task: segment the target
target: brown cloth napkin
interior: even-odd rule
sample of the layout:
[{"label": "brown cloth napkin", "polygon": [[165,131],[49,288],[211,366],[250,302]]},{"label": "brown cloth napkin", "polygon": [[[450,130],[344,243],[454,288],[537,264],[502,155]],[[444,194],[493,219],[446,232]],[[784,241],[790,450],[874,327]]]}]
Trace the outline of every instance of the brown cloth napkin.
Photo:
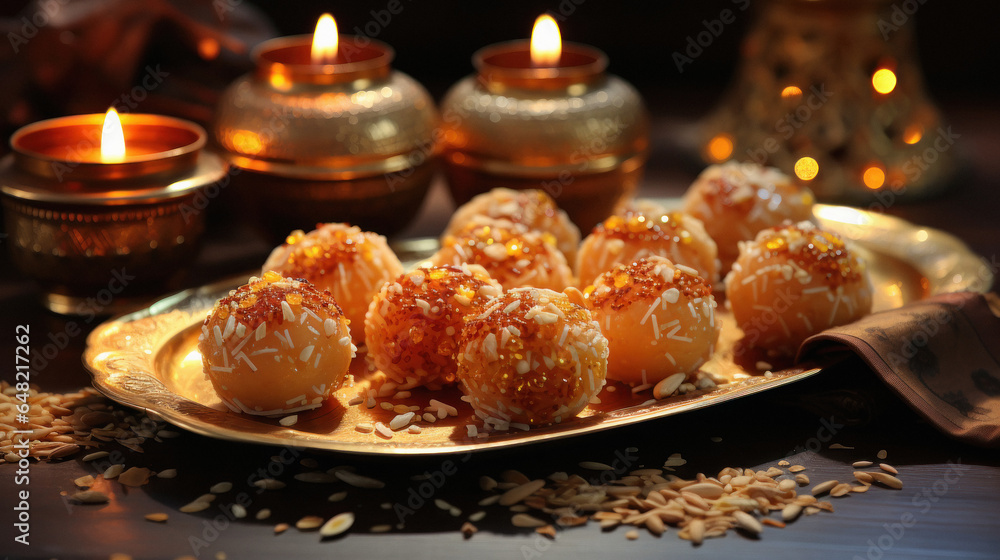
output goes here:
[{"label": "brown cloth napkin", "polygon": [[796,359],[800,361],[848,349],[856,353],[907,403],[945,433],[971,444],[989,447],[1000,447],[1000,299],[996,295],[962,292],[941,295],[912,303],[897,309],[873,314],[854,323],[825,331],[805,340]]}]

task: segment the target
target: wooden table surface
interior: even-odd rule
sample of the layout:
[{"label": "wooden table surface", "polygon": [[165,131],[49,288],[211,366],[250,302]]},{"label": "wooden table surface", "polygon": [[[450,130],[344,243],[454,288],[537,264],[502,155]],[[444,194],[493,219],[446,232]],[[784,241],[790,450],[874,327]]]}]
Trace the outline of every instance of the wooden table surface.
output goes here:
[{"label": "wooden table surface", "polygon": [[[122,463],[159,470],[177,468],[176,479],[155,479],[138,489],[112,484],[113,502],[100,506],[71,505],[60,493],[74,491],[73,479],[100,472],[96,465],[73,460],[30,465],[30,546],[14,543],[15,466],[0,464],[0,555],[15,558],[107,558],[115,552],[138,558],[222,558],[374,557],[429,558],[468,556],[487,558],[633,558],[672,557],[889,559],[894,558],[1000,558],[1000,453],[955,442],[934,430],[885,389],[859,361],[849,360],[805,381],[712,408],[639,425],[542,445],[465,456],[389,459],[238,444],[185,433],[175,439],[147,443],[143,454],[121,449]],[[829,479],[852,480],[852,461],[873,458],[883,448],[906,486],[900,491],[876,487],[866,493],[831,499],[836,511],[802,518],[783,529],[767,528],[758,540],[732,533],[697,547],[677,537],[675,528],[657,538],[643,530],[637,541],[625,540],[625,528],[604,532],[595,523],[559,531],[555,541],[512,526],[505,507],[476,505],[487,494],[478,488],[478,477],[517,468],[532,479],[567,470],[591,479],[598,476],[577,466],[580,461],[602,461],[624,470],[661,466],[669,455],[680,452],[687,461],[675,474],[716,473],[725,466],[765,468],[785,459],[804,466],[813,483]],[[995,106],[944,105],[972,169],[968,180],[941,199],[889,207],[888,212],[920,224],[952,232],[992,263],[1000,252],[1000,157],[1000,118]],[[0,263],[0,326],[0,356],[12,356],[14,325],[29,323],[35,340],[64,330],[67,320],[39,309],[32,288],[3,259]],[[679,154],[673,138],[690,123],[690,116],[669,109],[654,119],[654,149],[642,194],[660,196],[679,195],[698,171]],[[223,221],[210,226],[207,244],[195,266],[197,285],[258,266],[269,247],[244,230]],[[90,383],[80,361],[85,335],[73,337],[47,367],[33,376],[44,391],[72,391]],[[309,484],[291,479],[305,458],[316,460],[323,469],[346,464],[388,483],[382,490],[364,490],[336,484]],[[349,534],[323,542],[315,532],[290,531],[275,537],[272,526],[308,515],[327,517],[353,510],[358,518]],[[437,235],[451,206],[441,185],[436,185],[418,220],[404,235]],[[186,515],[176,510],[223,480],[235,485],[203,512]],[[247,480],[263,470],[290,483],[281,491],[258,492]],[[473,538],[464,539],[458,529],[469,515],[482,509],[486,514]],[[224,515],[225,505],[247,501],[251,519],[232,520]],[[397,524],[402,512],[405,526],[380,535],[367,532],[372,525]],[[157,525],[142,518],[152,512],[169,512],[169,522]],[[457,518],[433,504],[439,498],[461,509]],[[267,521],[251,520],[254,513],[265,506],[274,512]],[[344,501],[332,504],[326,497],[343,489],[349,493]],[[829,405],[847,394],[857,406]],[[433,484],[410,478],[431,472]],[[831,442],[855,449],[829,449]],[[14,371],[8,367],[2,378],[10,380]]]}]

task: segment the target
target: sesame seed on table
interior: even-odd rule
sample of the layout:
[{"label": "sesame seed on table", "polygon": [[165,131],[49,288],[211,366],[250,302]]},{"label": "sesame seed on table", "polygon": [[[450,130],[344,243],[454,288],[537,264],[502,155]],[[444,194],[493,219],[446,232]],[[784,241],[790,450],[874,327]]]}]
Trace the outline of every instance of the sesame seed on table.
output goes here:
[{"label": "sesame seed on table", "polygon": [[[90,449],[66,459],[30,464],[31,546],[14,544],[14,465],[0,464],[0,551],[18,558],[108,558],[119,552],[138,558],[252,558],[264,556],[298,558],[405,556],[409,558],[473,557],[488,558],[712,557],[717,558],[996,558],[1000,520],[995,497],[1000,488],[1000,459],[995,452],[962,444],[938,433],[896,398],[857,359],[840,363],[810,379],[713,407],[629,427],[523,447],[466,455],[386,458],[244,444],[205,437],[177,429],[178,437],[145,441],[141,452],[111,443],[103,448],[111,454],[83,462]],[[728,467],[764,472],[778,468],[800,496],[815,492],[835,510],[809,514],[807,505],[757,517],[761,528],[740,516],[740,528],[694,546],[668,521],[659,537],[658,526],[600,528],[600,520],[564,527],[535,510],[516,511],[538,495],[507,505],[480,502],[537,479],[556,489],[561,471],[595,485],[652,472],[694,480],[699,472],[713,478]],[[80,360],[87,334],[100,319],[59,317],[41,310],[34,300],[34,288],[14,272],[5,254],[0,262],[0,332],[13,333],[16,324],[30,323],[36,352],[52,344],[51,357],[32,376],[44,392],[72,393],[90,384]],[[891,207],[889,214],[954,233],[989,261],[1000,254],[1000,225],[993,217],[1000,204],[1000,169],[978,158],[979,172],[968,184],[941,199]],[[248,232],[221,222],[209,227],[207,244],[187,282],[191,287],[259,267],[271,247]],[[677,196],[695,176],[673,155],[652,158],[642,195]],[[421,215],[404,235],[438,235],[452,209],[442,185],[436,185]],[[969,130],[969,145],[998,145],[1000,121],[988,130],[969,125],[977,115],[959,111],[955,130]],[[101,477],[116,464],[124,465],[119,477],[133,467],[153,470],[145,484],[130,486]],[[89,490],[107,495],[107,503],[79,503],[67,498],[83,489],[74,481],[90,475],[97,481]],[[531,517],[553,525],[555,538],[535,530]],[[13,355],[13,336],[0,338],[0,356]],[[864,473],[874,481],[867,490],[843,492],[842,484],[865,487]]]}]

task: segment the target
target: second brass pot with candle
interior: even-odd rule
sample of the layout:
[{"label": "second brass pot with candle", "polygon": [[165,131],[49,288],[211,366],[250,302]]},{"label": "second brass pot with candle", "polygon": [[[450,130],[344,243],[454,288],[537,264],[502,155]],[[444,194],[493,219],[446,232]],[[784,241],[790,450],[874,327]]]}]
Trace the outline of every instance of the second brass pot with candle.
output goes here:
[{"label": "second brass pot with candle", "polygon": [[587,231],[614,211],[615,207],[634,193],[642,174],[648,151],[648,116],[641,98],[632,86],[620,78],[604,73],[608,58],[595,48],[571,43],[562,44],[561,58],[556,66],[539,67],[532,64],[527,40],[490,46],[474,54],[473,61],[478,73],[459,81],[448,93],[442,103],[444,158],[450,189],[457,203],[463,203],[475,195],[497,187],[520,189],[544,189],[583,231]]},{"label": "second brass pot with candle", "polygon": [[268,40],[255,50],[256,71],[235,81],[221,97],[212,129],[214,143],[239,171],[233,178],[233,191],[248,204],[251,218],[268,230],[274,239],[283,239],[292,229],[312,229],[319,222],[344,221],[388,235],[403,228],[418,212],[436,168],[436,147],[433,136],[439,120],[433,100],[418,82],[390,67],[394,52],[386,45],[370,39],[341,36],[338,58],[327,65],[310,63],[310,35]]}]

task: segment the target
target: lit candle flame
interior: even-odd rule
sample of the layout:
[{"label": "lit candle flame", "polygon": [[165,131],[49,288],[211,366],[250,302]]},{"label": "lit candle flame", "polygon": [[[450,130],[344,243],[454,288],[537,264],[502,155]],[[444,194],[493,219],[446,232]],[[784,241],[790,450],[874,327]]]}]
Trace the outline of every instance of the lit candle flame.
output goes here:
[{"label": "lit candle flame", "polygon": [[125,160],[126,152],[123,130],[119,116],[116,110],[113,107],[108,109],[104,119],[101,140],[101,161],[104,163],[119,163]]},{"label": "lit candle flame", "polygon": [[542,15],[537,18],[532,31],[530,46],[531,61],[534,66],[548,67],[557,66],[560,60],[562,47],[560,32],[556,22],[550,15]]},{"label": "lit candle flame", "polygon": [[316,26],[311,47],[311,59],[313,64],[332,64],[337,57],[338,49],[338,32],[335,20],[330,14],[323,14],[319,19]]}]

